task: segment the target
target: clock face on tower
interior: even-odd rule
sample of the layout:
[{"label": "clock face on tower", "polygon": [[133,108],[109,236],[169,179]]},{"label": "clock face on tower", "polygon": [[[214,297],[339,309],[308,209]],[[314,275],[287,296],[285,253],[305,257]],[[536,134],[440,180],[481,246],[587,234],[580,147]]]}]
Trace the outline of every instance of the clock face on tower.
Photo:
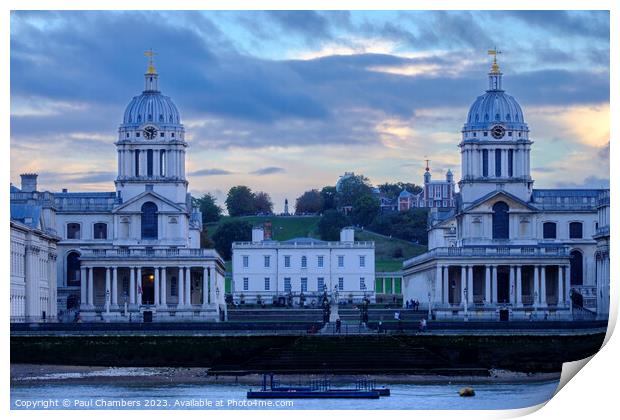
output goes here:
[{"label": "clock face on tower", "polygon": [[496,139],[500,139],[504,137],[505,133],[505,128],[499,125],[495,125],[497,126],[492,127],[491,132],[492,136]]},{"label": "clock face on tower", "polygon": [[153,139],[156,137],[157,133],[157,129],[153,126],[148,126],[143,129],[143,134],[145,139]]}]

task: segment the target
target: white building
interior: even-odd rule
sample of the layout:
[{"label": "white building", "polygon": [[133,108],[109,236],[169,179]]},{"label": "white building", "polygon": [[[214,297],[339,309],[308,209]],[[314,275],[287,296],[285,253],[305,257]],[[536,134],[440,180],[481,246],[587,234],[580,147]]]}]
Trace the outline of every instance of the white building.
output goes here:
[{"label": "white building", "polygon": [[596,283],[598,295],[598,313],[601,318],[607,318],[609,314],[610,298],[610,201],[609,190],[603,190],[598,197],[598,221],[594,238],[597,242],[596,249]]},{"label": "white building", "polygon": [[252,242],[234,242],[232,248],[233,295],[235,302],[255,303],[259,300],[267,304],[292,298],[297,303],[305,298],[305,304],[318,303],[318,299],[326,290],[329,294],[337,290],[340,300],[359,302],[366,296],[374,303],[374,283],[375,267],[374,242],[354,242],[354,230],[350,228],[342,229],[339,242],[329,242],[308,238],[297,238],[285,241],[265,240],[262,228],[253,228]]},{"label": "white building", "polygon": [[50,193],[40,193],[36,191],[36,175],[25,173],[22,177],[22,189],[11,186],[11,201],[10,210],[11,214],[10,229],[10,312],[11,322],[25,322],[48,321],[56,320],[56,298],[57,294],[56,273],[57,243],[59,239],[53,227],[47,223],[54,216],[51,210],[52,198]]},{"label": "white building", "polygon": [[200,249],[201,214],[192,207],[185,171],[185,156],[188,145],[179,112],[170,98],[161,94],[158,87],[158,75],[151,60],[145,76],[145,90],[129,102],[118,130],[117,151],[117,173],[114,192],[69,192],[65,190],[51,195],[55,228],[59,235],[57,272],[59,310],[66,314],[63,320],[71,320],[77,310],[83,320],[220,320],[226,317],[224,285],[224,262],[214,249]]},{"label": "white building", "polygon": [[[572,301],[583,303],[583,308],[597,310],[596,250],[597,204],[600,190],[534,189],[530,171],[530,152],[533,142],[522,111],[516,100],[502,89],[502,74],[495,60],[489,75],[489,89],[471,107],[462,131],[461,149],[462,175],[456,209],[449,211],[432,210],[429,220],[429,252],[404,262],[404,298],[428,302],[438,317],[499,318],[562,318],[571,315]],[[573,308],[584,316],[590,313],[580,308]]]}]

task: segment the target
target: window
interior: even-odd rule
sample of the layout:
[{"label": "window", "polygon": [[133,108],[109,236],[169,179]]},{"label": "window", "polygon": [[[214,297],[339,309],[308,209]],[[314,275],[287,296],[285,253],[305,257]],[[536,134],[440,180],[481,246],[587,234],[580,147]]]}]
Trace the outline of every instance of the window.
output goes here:
[{"label": "window", "polygon": [[265,268],[269,268],[270,266],[270,257],[271,256],[268,255],[264,256],[264,266]]},{"label": "window", "polygon": [[569,238],[572,239],[579,239],[583,238],[583,224],[580,222],[571,222],[569,225]]},{"label": "window", "polygon": [[360,290],[366,290],[365,278],[361,277],[363,278],[360,278]]},{"label": "window", "polygon": [[136,132],[136,137],[139,138],[140,136],[140,132]]},{"label": "window", "polygon": [[79,256],[78,252],[71,252],[66,256],[67,274],[67,286],[80,286],[81,274]]},{"label": "window", "polygon": [[488,132],[486,131],[484,131],[483,134],[484,137],[487,137],[488,136]]},{"label": "window", "polygon": [[153,175],[153,151],[152,149],[148,149],[147,152],[147,176],[152,177]]},{"label": "window", "polygon": [[129,139],[130,135],[127,131],[126,136],[127,139],[128,137]]},{"label": "window", "polygon": [[583,257],[582,253],[578,250],[573,250],[570,254],[570,282],[571,286],[582,285],[583,283]]},{"label": "window", "polygon": [[107,239],[107,224],[105,223],[95,223],[94,226],[94,239]]},{"label": "window", "polygon": [[546,239],[555,239],[557,236],[557,232],[556,223],[552,222],[546,222],[544,223],[543,224],[543,238]]},{"label": "window", "polygon": [[509,213],[508,215],[509,208],[507,204],[503,202],[498,202],[493,205],[492,225],[493,235],[493,239],[509,239]]},{"label": "window", "polygon": [[160,133],[160,137],[163,138],[164,137],[164,133],[162,130]]},{"label": "window", "polygon": [[289,277],[285,277],[284,280],[284,290],[286,293],[290,293],[292,289],[291,288],[291,278]]},{"label": "window", "polygon": [[140,175],[140,152],[139,150],[135,150],[134,153],[134,161],[135,175],[136,177]]},{"label": "window", "polygon": [[307,258],[306,256],[302,256],[301,259],[301,268],[307,268]]},{"label": "window", "polygon": [[364,255],[360,255],[359,258],[359,266],[363,268],[364,267],[366,266],[365,261],[365,257]]},{"label": "window", "polygon": [[178,296],[178,283],[176,275],[171,278],[170,289],[171,296]]},{"label": "window", "polygon": [[500,177],[501,175],[501,155],[502,150],[500,149],[496,149],[495,152],[495,175],[496,177]]},{"label": "window", "polygon": [[244,291],[248,291],[249,289],[249,279],[248,277],[244,277],[243,280],[243,289]]},{"label": "window", "polygon": [[302,277],[301,280],[301,292],[307,292],[307,284],[308,282],[306,277]]},{"label": "window", "polygon": [[67,239],[80,239],[81,237],[81,227],[79,223],[68,223],[67,226]]},{"label": "window", "polygon": [[324,256],[321,255],[317,257],[317,265],[319,268],[323,268],[324,266]]},{"label": "window", "polygon": [[265,291],[269,291],[270,289],[270,279],[269,277],[265,277],[264,281],[264,285]]},{"label": "window", "polygon": [[344,268],[344,256],[340,255],[339,257],[338,255],[338,267],[342,268],[343,266]]},{"label": "window", "polygon": [[171,133],[171,137],[174,138],[175,137],[175,133],[173,133],[175,132]]},{"label": "window", "polygon": [[147,202],[142,205],[141,210],[141,235],[142,239],[158,239],[158,219],[157,212],[158,210],[156,204],[152,202]]},{"label": "window", "polygon": [[508,151],[508,176],[511,177],[513,176],[513,150],[511,149],[509,150]]},{"label": "window", "polygon": [[285,255],[287,256],[284,256],[284,264],[285,268],[290,268],[291,265],[290,262],[291,257],[289,255]]},{"label": "window", "polygon": [[325,285],[324,278],[322,277],[318,277],[317,280],[317,291],[319,292],[323,292],[325,289]]},{"label": "window", "polygon": [[341,291],[345,290],[344,289],[344,279],[345,278],[342,277],[338,278],[338,289]]},{"label": "window", "polygon": [[245,255],[242,257],[243,263],[243,268],[248,268],[249,266],[249,256]]},{"label": "window", "polygon": [[488,177],[488,171],[489,173],[488,166],[488,149],[487,151],[486,149],[482,151],[483,163],[483,175],[484,177]]}]

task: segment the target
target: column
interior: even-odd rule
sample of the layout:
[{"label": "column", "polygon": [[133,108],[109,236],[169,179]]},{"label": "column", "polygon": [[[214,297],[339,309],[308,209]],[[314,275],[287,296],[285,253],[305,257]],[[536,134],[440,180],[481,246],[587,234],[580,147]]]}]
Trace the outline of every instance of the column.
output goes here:
[{"label": "column", "polygon": [[89,269],[88,282],[88,305],[93,307],[94,303],[94,292],[93,288],[94,282],[93,276],[94,278],[94,267],[90,267]]},{"label": "column", "polygon": [[111,299],[111,271],[110,267],[106,267],[105,280],[105,300],[106,312],[109,312],[109,307]]},{"label": "column", "polygon": [[112,288],[111,286],[112,294],[111,301],[113,306],[117,306],[118,304],[118,280],[117,267],[113,267],[112,270]]},{"label": "column", "polygon": [[467,288],[468,290],[467,295],[467,299],[469,303],[473,303],[474,302],[473,295],[473,266],[469,264],[468,269],[468,275]]},{"label": "column", "polygon": [[[436,265],[435,288],[437,290],[442,290],[442,266],[438,264]],[[443,300],[443,296],[442,294],[442,298]]]},{"label": "column", "polygon": [[160,267],[154,267],[154,305],[159,306],[160,306],[160,279],[159,275]]},{"label": "column", "polygon": [[160,177],[160,149],[153,149],[153,176],[156,178]]},{"label": "column", "polygon": [[[570,297],[571,281],[571,274],[570,265],[566,265],[565,274],[566,272],[566,286],[565,284],[566,289],[566,293],[565,295],[567,299]],[[607,267],[607,271],[609,269],[608,265]],[[606,261],[606,264],[608,264],[608,261]]]},{"label": "column", "polygon": [[492,269],[492,302],[495,304],[499,303],[498,302],[498,283],[497,272],[498,266],[493,264]]},{"label": "column", "polygon": [[514,266],[510,265],[512,266],[509,266],[509,274],[510,294],[510,298],[509,300],[512,305],[516,302],[515,297],[516,293],[515,282],[514,270]]},{"label": "column", "polygon": [[495,149],[488,149],[488,176],[492,178],[495,177]]},{"label": "column", "polygon": [[203,269],[202,293],[202,302],[203,306],[205,306],[212,302],[210,301],[209,290],[209,272],[208,267],[204,266]]},{"label": "column", "polygon": [[80,304],[81,306],[85,306],[87,303],[87,268],[83,266],[80,269],[80,289],[81,287]]},{"label": "column", "polygon": [[517,270],[516,275],[516,302],[518,306],[522,306],[522,267],[517,265],[516,270]]},{"label": "column", "polygon": [[135,267],[130,267],[130,283],[129,292],[130,304],[134,304],[136,303],[135,290],[136,292],[135,279]]},{"label": "column", "polygon": [[137,285],[137,303],[138,305],[142,305],[142,272],[141,267],[137,267],[137,277],[136,281]]},{"label": "column", "polygon": [[460,297],[459,299],[461,303],[464,303],[465,298],[466,299],[464,291],[466,287],[466,266],[462,265],[461,268],[461,272],[460,293]]},{"label": "column", "polygon": [[192,304],[191,301],[191,267],[185,267],[186,272],[185,275],[185,301],[186,305],[190,306]]},{"label": "column", "polygon": [[167,305],[167,286],[166,282],[167,282],[166,274],[167,269],[166,267],[162,267],[160,284],[161,290],[160,294],[161,306],[166,307]]},{"label": "column", "polygon": [[562,265],[558,265],[557,282],[557,290],[558,302],[558,306],[563,306],[564,304],[564,283],[563,279],[564,273],[564,268]]},{"label": "column", "polygon": [[539,273],[539,266],[535,264],[534,269],[534,307],[538,307],[540,302],[540,296]]},{"label": "column", "polygon": [[508,176],[508,150],[504,149],[501,154],[502,159],[502,163],[501,174],[503,178],[507,178]]},{"label": "column", "polygon": [[184,305],[184,267],[178,267],[178,305],[179,307]]},{"label": "column", "polygon": [[491,275],[490,270],[491,270],[490,266],[486,265],[485,268],[485,302],[487,305],[491,303]]},{"label": "column", "polygon": [[449,266],[442,266],[443,276],[443,300],[444,304],[449,305]]},{"label": "column", "polygon": [[544,266],[541,266],[541,291],[540,289],[541,297],[541,305],[543,306],[547,306],[546,295],[546,266],[542,265]]}]

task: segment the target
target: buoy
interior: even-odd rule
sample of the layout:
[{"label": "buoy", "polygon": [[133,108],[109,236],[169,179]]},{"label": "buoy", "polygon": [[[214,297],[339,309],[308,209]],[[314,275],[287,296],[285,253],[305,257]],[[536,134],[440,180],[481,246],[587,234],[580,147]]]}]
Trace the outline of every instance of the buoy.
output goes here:
[{"label": "buoy", "polygon": [[459,396],[464,397],[471,397],[475,396],[475,392],[473,388],[469,387],[466,387],[459,390]]}]

